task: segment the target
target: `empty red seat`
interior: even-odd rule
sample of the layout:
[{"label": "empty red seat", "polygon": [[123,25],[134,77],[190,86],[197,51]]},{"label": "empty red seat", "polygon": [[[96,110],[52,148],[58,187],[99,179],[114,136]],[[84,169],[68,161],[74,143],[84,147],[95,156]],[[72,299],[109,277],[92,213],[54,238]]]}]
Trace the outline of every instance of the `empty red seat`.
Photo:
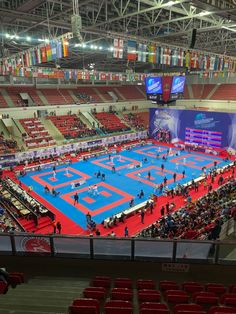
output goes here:
[{"label": "empty red seat", "polygon": [[143,302],[140,306],[140,312],[144,314],[169,314],[169,311],[166,304],[159,303],[155,302]]},{"label": "empty red seat", "polygon": [[105,299],[106,291],[104,287],[88,287],[84,289],[83,294],[85,298],[90,298],[100,300]]},{"label": "empty red seat", "polygon": [[236,293],[225,293],[220,299],[220,303],[224,305],[231,306],[236,306]]},{"label": "empty red seat", "polygon": [[70,305],[69,308],[69,313],[72,314],[98,314],[97,310],[95,306],[78,306]]},{"label": "empty red seat", "polygon": [[160,289],[164,291],[169,290],[177,290],[179,289],[179,285],[174,281],[160,281],[159,285]]},{"label": "empty red seat", "polygon": [[132,287],[132,280],[129,278],[116,278],[114,281],[114,287],[119,288],[127,288],[131,289]]},{"label": "empty red seat", "polygon": [[204,290],[204,286],[197,282],[184,282],[182,285],[182,289],[188,293],[193,294],[191,293],[199,292]]},{"label": "empty red seat", "polygon": [[167,290],[165,294],[167,302],[172,304],[187,303],[189,302],[189,297],[187,293],[185,291],[181,290]]},{"label": "empty red seat", "polygon": [[208,314],[214,314],[221,313],[225,314],[229,313],[233,313],[235,314],[236,312],[236,308],[223,306],[214,306],[210,308],[208,312]]},{"label": "empty red seat", "polygon": [[197,292],[193,294],[193,302],[204,305],[208,306],[213,305],[217,305],[218,303],[218,297],[214,294],[216,293],[210,292]]},{"label": "empty red seat", "polygon": [[229,287],[229,292],[234,293],[236,293],[236,284],[234,284]]},{"label": "empty red seat", "polygon": [[20,279],[18,280],[22,282],[20,283],[24,283],[25,282],[24,273],[20,272],[10,272],[9,275],[12,276],[16,276]]},{"label": "empty red seat", "polygon": [[0,294],[6,294],[8,290],[8,284],[2,281],[0,281]]},{"label": "empty red seat", "polygon": [[156,288],[156,284],[155,284],[154,280],[146,280],[140,279],[138,280],[137,281],[137,287],[138,291],[140,289],[154,289]]},{"label": "empty red seat", "polygon": [[131,314],[133,313],[133,309],[132,305],[130,301],[112,300],[108,301],[107,301],[104,307],[105,311],[106,314]]},{"label": "empty red seat", "polygon": [[94,287],[102,287],[108,289],[110,288],[111,284],[111,278],[107,276],[97,276],[95,277],[91,280],[91,281],[90,285]]},{"label": "empty red seat", "polygon": [[72,304],[69,308],[70,313],[72,314],[76,313],[93,314],[99,314],[99,301],[94,299],[86,298],[83,298],[79,299],[75,299]]},{"label": "empty red seat", "polygon": [[125,288],[113,288],[111,294],[111,299],[114,300],[120,300],[131,301],[133,297],[133,293],[131,289]]},{"label": "empty red seat", "polygon": [[189,311],[187,312],[192,311],[190,312],[195,311],[201,311],[203,310],[201,305],[195,304],[178,304],[176,305],[175,305],[173,310],[173,314],[180,314],[184,311]]},{"label": "empty red seat", "polygon": [[159,302],[161,299],[160,291],[153,289],[143,289],[138,291],[138,296],[139,302]]},{"label": "empty red seat", "polygon": [[216,295],[220,295],[225,293],[227,289],[223,284],[209,283],[207,284],[206,285],[206,291],[210,292],[214,292]]}]

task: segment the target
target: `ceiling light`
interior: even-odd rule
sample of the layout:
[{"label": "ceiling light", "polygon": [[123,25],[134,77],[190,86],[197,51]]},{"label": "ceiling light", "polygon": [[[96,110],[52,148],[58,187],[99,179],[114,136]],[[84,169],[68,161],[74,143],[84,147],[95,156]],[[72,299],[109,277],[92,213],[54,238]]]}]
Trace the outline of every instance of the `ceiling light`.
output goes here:
[{"label": "ceiling light", "polygon": [[26,39],[27,41],[31,41],[31,37],[29,36],[27,36]]},{"label": "ceiling light", "polygon": [[92,45],[89,46],[91,47],[89,48],[94,49],[94,46]]},{"label": "ceiling light", "polygon": [[49,39],[47,39],[43,40],[47,43],[49,43]]},{"label": "ceiling light", "polygon": [[83,43],[82,46],[82,48],[86,48],[86,44]]},{"label": "ceiling light", "polygon": [[6,36],[6,38],[10,38],[10,35],[8,33],[4,36]]},{"label": "ceiling light", "polygon": [[17,35],[15,35],[15,39],[19,39],[19,36]]},{"label": "ceiling light", "polygon": [[212,14],[211,12],[207,11],[203,11],[198,14],[200,16],[204,16]]},{"label": "ceiling light", "polygon": [[104,48],[101,46],[100,45],[99,50],[102,50]]}]

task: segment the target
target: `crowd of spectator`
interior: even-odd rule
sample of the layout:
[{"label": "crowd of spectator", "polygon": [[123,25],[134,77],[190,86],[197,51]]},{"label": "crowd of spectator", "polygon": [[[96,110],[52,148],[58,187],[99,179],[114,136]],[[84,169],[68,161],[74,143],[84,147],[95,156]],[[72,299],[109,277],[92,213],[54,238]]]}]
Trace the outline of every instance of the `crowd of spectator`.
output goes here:
[{"label": "crowd of spectator", "polygon": [[140,118],[140,117],[130,112],[129,114],[125,115],[125,121],[134,128],[138,131],[143,131],[147,129],[147,128],[144,124],[144,123]]},{"label": "crowd of spectator", "polygon": [[219,237],[221,229],[221,225],[226,221],[232,217],[236,218],[236,180],[231,178],[230,180],[224,184],[219,186],[218,189],[210,192],[195,202],[190,202],[176,212],[168,212],[164,217],[164,215],[157,221],[149,227],[141,232],[138,236],[147,237],[151,237],[161,239],[169,238],[170,239],[199,239],[203,240],[207,239],[211,240],[215,240]]},{"label": "crowd of spectator", "polygon": [[[21,230],[19,226],[14,219],[7,211],[5,208],[0,207],[0,232],[9,232],[18,231],[20,232]],[[1,195],[0,197],[1,199]]]},{"label": "crowd of spectator", "polygon": [[0,154],[5,154],[9,153],[14,152],[17,150],[17,142],[15,140],[8,138],[5,137],[3,132],[1,132],[0,137]]}]

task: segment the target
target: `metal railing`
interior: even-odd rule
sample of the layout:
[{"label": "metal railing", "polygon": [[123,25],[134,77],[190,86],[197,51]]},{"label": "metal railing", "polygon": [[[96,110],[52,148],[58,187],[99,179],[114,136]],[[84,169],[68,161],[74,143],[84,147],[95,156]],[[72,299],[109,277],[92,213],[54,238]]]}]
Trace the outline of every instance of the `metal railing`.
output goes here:
[{"label": "metal railing", "polygon": [[175,240],[164,240],[148,238],[133,238],[99,237],[91,237],[69,236],[56,234],[48,235],[38,235],[26,233],[2,233],[0,236],[0,255],[42,256],[61,257],[69,257],[86,259],[127,260],[135,261],[140,260],[150,261],[169,262],[194,263],[221,264],[232,264],[236,265],[236,241],[205,241]]}]

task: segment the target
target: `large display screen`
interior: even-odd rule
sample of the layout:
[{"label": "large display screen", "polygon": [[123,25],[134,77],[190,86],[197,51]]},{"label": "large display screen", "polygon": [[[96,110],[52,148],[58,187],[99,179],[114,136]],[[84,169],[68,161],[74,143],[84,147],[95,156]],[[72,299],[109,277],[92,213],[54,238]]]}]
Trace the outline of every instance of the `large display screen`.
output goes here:
[{"label": "large display screen", "polygon": [[145,78],[146,93],[147,95],[152,94],[162,94],[162,81],[161,77],[149,77]]},{"label": "large display screen", "polygon": [[186,78],[185,76],[174,76],[172,81],[171,94],[183,93],[184,91],[185,82]]},{"label": "large display screen", "polygon": [[149,133],[152,138],[157,138],[158,130],[166,130],[170,132],[172,142],[180,142],[188,144],[204,145],[209,147],[229,149],[236,149],[236,128],[234,127],[236,124],[236,114],[232,113],[215,112],[191,110],[169,109],[164,109],[150,108],[150,124]]},{"label": "large display screen", "polygon": [[208,130],[204,130],[191,128],[186,128],[185,131],[185,143],[190,144],[202,145],[207,146],[218,148],[222,147],[221,146],[222,138],[222,132],[212,131]]}]

